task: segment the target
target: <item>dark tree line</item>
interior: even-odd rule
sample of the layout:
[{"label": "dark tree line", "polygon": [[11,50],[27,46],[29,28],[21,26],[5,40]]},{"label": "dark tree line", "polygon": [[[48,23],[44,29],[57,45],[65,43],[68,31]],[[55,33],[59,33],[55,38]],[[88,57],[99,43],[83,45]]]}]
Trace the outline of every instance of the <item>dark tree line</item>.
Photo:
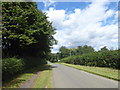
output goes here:
[{"label": "dark tree line", "polygon": [[38,10],[37,7],[36,3],[32,2],[3,2],[2,5],[2,59],[2,76],[3,76],[2,80],[5,81],[18,74],[23,72],[27,69],[35,67],[41,64],[45,64],[51,50],[50,50],[53,44],[56,44],[56,41],[53,36],[55,33],[55,29],[56,28],[52,27],[52,23],[47,20],[48,16],[47,18],[46,13],[44,13]]},{"label": "dark tree line", "polygon": [[46,56],[49,51],[50,53],[50,49],[52,45],[56,43],[56,41],[52,35],[56,34],[55,33],[55,27],[54,29],[49,21],[48,21],[45,13],[43,13],[37,9],[37,7],[36,3],[32,2],[5,2],[3,3],[2,4],[2,25],[3,23],[2,32],[2,42],[3,58],[17,56],[23,57],[28,56],[32,56],[34,57],[39,56],[39,57],[44,59]]},{"label": "dark tree line", "polygon": [[37,8],[37,4],[33,2],[2,2],[2,71],[3,81],[10,79],[10,78],[19,73],[21,73],[27,69],[35,67],[42,64],[45,64],[47,59],[48,59],[48,54],[52,51],[50,50],[53,44],[56,44],[56,41],[53,36],[55,33],[55,29],[56,28],[52,27],[52,23],[47,20],[48,16],[47,18],[46,13],[44,13],[38,10]]}]

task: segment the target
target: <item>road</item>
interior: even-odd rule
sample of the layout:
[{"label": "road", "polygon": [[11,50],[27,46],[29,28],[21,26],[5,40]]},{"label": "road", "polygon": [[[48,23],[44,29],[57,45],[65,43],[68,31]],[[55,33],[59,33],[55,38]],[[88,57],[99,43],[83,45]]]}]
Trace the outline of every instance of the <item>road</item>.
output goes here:
[{"label": "road", "polygon": [[92,74],[79,70],[66,66],[59,64],[54,64],[52,65],[53,69],[53,87],[56,88],[118,88],[118,82],[113,80],[109,79],[96,75]]}]

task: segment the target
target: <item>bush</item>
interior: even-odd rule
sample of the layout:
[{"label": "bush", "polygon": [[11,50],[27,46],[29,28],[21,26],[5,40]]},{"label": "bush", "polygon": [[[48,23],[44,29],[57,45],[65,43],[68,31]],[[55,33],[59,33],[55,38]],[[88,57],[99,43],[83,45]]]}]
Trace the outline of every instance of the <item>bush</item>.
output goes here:
[{"label": "bush", "polygon": [[53,63],[56,62],[58,62],[58,60],[54,59],[50,59],[49,61]]},{"label": "bush", "polygon": [[29,69],[34,67],[38,67],[37,66],[42,64],[46,64],[48,62],[44,59],[39,58],[41,57],[32,57],[28,56],[30,57],[25,57],[23,58],[25,65],[25,69]]},{"label": "bush", "polygon": [[118,63],[119,65],[118,61],[119,63],[120,57],[118,55],[118,51],[117,50],[115,51],[110,51],[96,52],[92,53],[84,54],[80,56],[73,56],[62,59],[61,61],[66,63],[73,64],[83,65],[90,66],[95,66],[104,67],[117,68],[118,69],[119,68]]},{"label": "bush", "polygon": [[2,59],[2,77],[3,81],[4,81],[16,75],[17,74],[22,72],[24,68],[24,64],[23,60],[19,59],[18,59],[14,57],[15,58],[10,58]]}]

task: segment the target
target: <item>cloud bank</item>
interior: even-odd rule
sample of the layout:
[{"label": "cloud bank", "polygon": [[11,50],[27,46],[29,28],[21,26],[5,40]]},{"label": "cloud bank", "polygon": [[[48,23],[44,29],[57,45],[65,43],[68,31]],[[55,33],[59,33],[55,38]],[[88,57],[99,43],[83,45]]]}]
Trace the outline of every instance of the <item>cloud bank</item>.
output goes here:
[{"label": "cloud bank", "polygon": [[49,21],[53,22],[53,26],[57,29],[56,32],[57,32],[54,36],[57,41],[58,39],[58,45],[54,45],[53,48],[52,52],[57,52],[61,46],[65,46],[69,48],[71,47],[75,47],[84,45],[88,45],[94,47],[95,50],[99,50],[101,47],[106,46],[110,48],[112,48],[116,49],[118,46],[118,29],[117,18],[118,11],[114,10],[115,9],[110,9],[108,8],[109,2],[96,2],[94,1],[86,7],[87,8],[80,10],[82,9],[78,8],[74,9],[74,12],[68,13],[67,12],[67,11],[63,9],[59,10],[57,10],[53,8],[48,8],[50,9],[46,11],[48,18]]}]

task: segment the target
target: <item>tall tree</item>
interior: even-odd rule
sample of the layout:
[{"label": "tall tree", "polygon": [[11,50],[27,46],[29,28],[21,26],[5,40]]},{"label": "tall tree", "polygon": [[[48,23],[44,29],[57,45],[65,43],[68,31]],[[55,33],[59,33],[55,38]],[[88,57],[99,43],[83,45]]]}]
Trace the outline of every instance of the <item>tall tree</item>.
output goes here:
[{"label": "tall tree", "polygon": [[53,36],[55,33],[55,28],[53,28],[51,23],[48,21],[45,13],[43,13],[37,9],[37,7],[36,3],[32,2],[6,2],[2,3],[2,13],[3,21],[2,19],[3,24],[2,31],[2,41],[3,39],[2,46],[4,56],[8,55],[10,57],[17,56],[15,55],[22,56],[40,56],[41,58],[45,58],[48,52],[50,52],[50,49],[52,45],[56,43],[56,41]]},{"label": "tall tree", "polygon": [[59,50],[61,54],[61,58],[64,58],[70,56],[70,51],[64,46],[62,46]]}]

